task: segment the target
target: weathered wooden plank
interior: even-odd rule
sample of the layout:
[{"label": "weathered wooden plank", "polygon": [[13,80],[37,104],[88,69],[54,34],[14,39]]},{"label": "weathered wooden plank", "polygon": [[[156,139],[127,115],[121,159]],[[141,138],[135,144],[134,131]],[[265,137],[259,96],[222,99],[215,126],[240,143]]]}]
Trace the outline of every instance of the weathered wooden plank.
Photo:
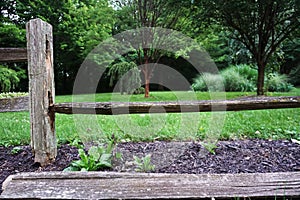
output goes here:
[{"label": "weathered wooden plank", "polygon": [[11,112],[24,111],[28,111],[29,109],[29,97],[27,96],[23,96],[25,97],[6,98],[0,99],[0,112]]},{"label": "weathered wooden plank", "polygon": [[55,94],[54,85],[53,58],[52,29],[51,25],[39,19],[30,20],[26,25],[27,33],[28,64],[29,78],[29,90],[31,131],[31,143],[35,156],[35,162],[45,165],[55,159],[57,152],[56,138],[54,125],[55,115],[51,108],[53,106]]},{"label": "weathered wooden plank", "polygon": [[97,114],[110,115],[134,113],[158,113],[165,112],[169,113],[176,112],[200,112],[223,111],[229,111],[252,110],[264,109],[287,108],[300,108],[300,99],[299,95],[294,97],[273,97],[255,98],[243,100],[230,100],[200,101],[156,102],[101,102],[89,103],[85,102],[77,103],[65,103],[55,104],[54,107],[55,112],[59,113],[72,114]]},{"label": "weathered wooden plank", "polygon": [[190,198],[210,198],[247,197],[300,197],[300,172],[282,173],[266,173],[244,174],[163,174],[129,173],[105,172],[74,172],[70,173],[64,172],[45,172],[43,173],[24,173],[11,176],[4,182],[4,190],[0,197],[4,199],[23,199],[27,198],[58,199],[167,199]]},{"label": "weathered wooden plank", "polygon": [[26,62],[27,60],[27,49],[25,48],[0,48],[0,62]]}]

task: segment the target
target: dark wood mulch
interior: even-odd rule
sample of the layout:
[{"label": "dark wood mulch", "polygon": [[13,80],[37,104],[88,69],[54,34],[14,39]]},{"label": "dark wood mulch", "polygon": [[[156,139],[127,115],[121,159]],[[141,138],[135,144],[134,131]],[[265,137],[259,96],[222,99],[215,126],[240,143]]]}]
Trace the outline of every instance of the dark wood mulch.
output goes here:
[{"label": "dark wood mulch", "polygon": [[[269,140],[238,140],[234,141],[222,141],[218,142],[217,147],[214,154],[209,153],[200,143],[194,142],[168,142],[136,143],[124,143],[118,144],[116,151],[122,152],[122,160],[114,160],[114,171],[135,171],[136,167],[133,161],[133,156],[143,157],[150,154],[152,162],[156,167],[154,172],[165,173],[232,173],[277,172],[300,171],[300,145],[286,140],[273,141]],[[57,158],[55,162],[48,166],[43,168],[34,163],[33,156],[29,146],[23,146],[19,152],[15,154],[12,153],[12,147],[0,147],[0,187],[7,176],[20,172],[58,171],[62,170],[68,166],[72,160],[79,159],[77,149],[68,145],[60,145]]]}]

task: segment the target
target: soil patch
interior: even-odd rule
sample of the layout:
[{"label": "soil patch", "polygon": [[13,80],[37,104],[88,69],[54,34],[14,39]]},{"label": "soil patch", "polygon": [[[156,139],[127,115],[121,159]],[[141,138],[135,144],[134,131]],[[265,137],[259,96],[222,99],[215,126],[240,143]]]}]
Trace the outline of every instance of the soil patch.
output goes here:
[{"label": "soil patch", "polygon": [[[202,173],[252,173],[259,172],[263,173],[270,172],[277,172],[300,171],[300,145],[286,140],[270,141],[272,140],[238,140],[234,141],[222,141],[218,142],[215,154],[209,153],[199,142],[168,142],[160,141],[148,143],[144,142],[138,143],[121,143],[117,145],[115,151],[122,153],[122,159],[113,161],[114,166],[112,171],[133,172],[137,169],[132,156],[143,157],[147,155],[151,155],[151,161],[155,166],[155,173],[191,173],[195,174]],[[58,155],[55,162],[43,168],[34,163],[33,155],[29,146],[22,146],[19,151],[13,153],[13,147],[0,147],[0,192],[1,194],[2,183],[9,175],[21,172],[61,171],[68,166],[72,160],[79,159],[77,148],[67,145],[61,145],[58,150]]]}]

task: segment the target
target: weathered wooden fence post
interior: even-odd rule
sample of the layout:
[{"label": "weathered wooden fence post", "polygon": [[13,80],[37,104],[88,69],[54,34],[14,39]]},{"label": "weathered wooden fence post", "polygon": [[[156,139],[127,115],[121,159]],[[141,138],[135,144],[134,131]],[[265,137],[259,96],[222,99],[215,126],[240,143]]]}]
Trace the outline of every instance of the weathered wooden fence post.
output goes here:
[{"label": "weathered wooden fence post", "polygon": [[27,44],[28,60],[29,82],[29,98],[30,104],[29,108],[30,112],[31,128],[31,144],[35,157],[35,162],[39,163],[43,166],[54,160],[57,154],[57,148],[55,130],[55,114],[53,109],[55,94],[53,64],[53,55],[52,26],[40,19],[33,19],[28,22],[26,26],[27,32]]}]

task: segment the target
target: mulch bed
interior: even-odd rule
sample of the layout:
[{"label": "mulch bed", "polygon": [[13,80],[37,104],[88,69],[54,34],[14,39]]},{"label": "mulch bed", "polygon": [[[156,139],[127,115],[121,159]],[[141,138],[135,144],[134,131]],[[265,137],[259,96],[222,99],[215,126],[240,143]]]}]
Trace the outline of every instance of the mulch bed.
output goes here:
[{"label": "mulch bed", "polygon": [[[235,141],[222,141],[218,142],[217,147],[214,154],[209,153],[200,143],[194,142],[166,142],[160,141],[148,143],[120,143],[115,150],[122,153],[122,159],[113,161],[114,166],[112,171],[136,171],[136,166],[133,161],[133,156],[142,157],[151,154],[151,162],[156,166],[154,173],[192,173],[196,174],[201,173],[254,173],[259,172],[263,173],[272,172],[277,172],[300,171],[300,145],[291,141],[281,140],[276,141],[268,140],[237,140]],[[12,152],[13,147],[0,147],[0,187],[7,176],[20,172],[60,171],[67,167],[72,160],[79,159],[77,149],[68,145],[61,145],[58,150],[58,155],[56,161],[46,167],[42,168],[38,165],[34,163],[33,155],[29,146],[22,146],[20,151],[14,154]],[[0,189],[0,193],[3,191]]]}]

